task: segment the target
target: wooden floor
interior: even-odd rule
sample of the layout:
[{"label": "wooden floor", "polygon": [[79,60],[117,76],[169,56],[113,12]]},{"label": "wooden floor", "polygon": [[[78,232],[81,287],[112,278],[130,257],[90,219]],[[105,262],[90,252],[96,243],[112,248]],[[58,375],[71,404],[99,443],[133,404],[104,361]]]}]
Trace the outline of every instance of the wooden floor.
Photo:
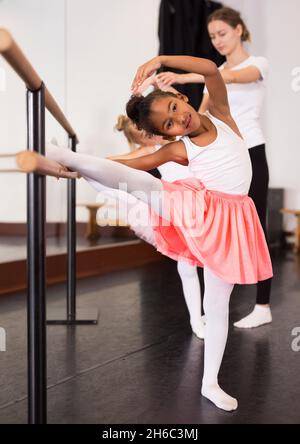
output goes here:
[{"label": "wooden floor", "polygon": [[[292,330],[300,325],[300,258],[289,252],[274,252],[273,259],[275,276],[273,285],[272,302],[273,324],[256,329],[243,331],[232,328],[232,322],[247,314],[254,304],[255,286],[236,286],[231,301],[229,338],[220,375],[220,382],[223,388],[239,400],[239,409],[233,413],[226,413],[218,409],[200,395],[203,361],[203,342],[191,334],[187,313],[175,264],[170,261],[78,281],[78,307],[98,308],[100,312],[99,325],[74,327],[48,326],[48,423],[144,424],[265,423],[300,423],[300,386],[299,382],[300,352],[292,351]],[[7,352],[0,352],[0,423],[27,423],[26,317],[24,293],[0,297],[0,326],[7,330]],[[61,284],[48,288],[48,308],[64,307],[65,288]]]},{"label": "wooden floor", "polygon": [[[153,247],[135,236],[129,229],[123,236],[102,236],[98,239],[94,241],[90,241],[80,235],[77,236],[76,251],[76,275],[77,279],[101,275],[110,272],[123,270],[134,267],[164,260],[163,256],[156,251]],[[3,294],[14,293],[21,291],[25,291],[27,287],[27,242],[25,236],[0,236],[0,299]],[[65,236],[50,236],[46,241],[46,277],[47,283],[51,284],[65,282],[67,278],[67,241]]]}]

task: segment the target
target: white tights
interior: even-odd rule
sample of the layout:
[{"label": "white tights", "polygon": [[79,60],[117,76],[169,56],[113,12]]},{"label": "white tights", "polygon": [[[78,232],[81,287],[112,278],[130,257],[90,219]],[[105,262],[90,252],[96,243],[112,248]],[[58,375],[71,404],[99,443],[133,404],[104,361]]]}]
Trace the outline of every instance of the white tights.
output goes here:
[{"label": "white tights", "polygon": [[183,292],[185,300],[189,313],[190,317],[190,321],[191,327],[193,331],[198,338],[203,339],[204,337],[204,323],[201,314],[201,293],[199,280],[198,276],[197,267],[189,264],[183,261],[178,261],[177,265],[177,269],[182,283]]},{"label": "white tights", "polygon": [[[121,206],[121,202],[126,205],[125,209],[127,213],[127,219],[130,227],[138,237],[144,240],[148,243],[156,247],[155,235],[153,230],[151,224],[148,205],[129,194],[124,191],[115,189],[109,188],[94,180],[90,179],[86,177],[85,178],[92,187],[103,195],[111,198],[116,199],[117,205]],[[142,214],[142,217],[138,217]]]},{"label": "white tights", "polygon": [[[233,284],[229,284],[218,277],[205,266],[204,271],[205,292],[204,299],[204,309],[206,317],[205,338],[204,371],[202,385],[202,394],[220,408],[227,410],[233,410],[237,408],[237,401],[225,393],[218,385],[218,375],[224,352],[228,333],[228,319],[230,295],[233,289]],[[74,153],[70,150],[49,143],[46,148],[46,156],[64,165],[70,169],[78,172],[95,188],[99,191],[103,191],[103,186],[111,188],[118,189],[121,182],[127,184],[127,192],[150,205],[155,211],[164,216],[161,203],[163,189],[161,181],[145,172],[136,170],[110,160],[83,154]],[[194,279],[192,285],[186,285],[187,279],[183,284],[185,290],[189,287],[193,293],[193,299],[188,295],[189,291],[185,291],[187,296],[186,300],[190,313],[194,311],[201,314],[200,301],[200,288]],[[185,267],[179,262],[178,271],[182,274]],[[190,268],[191,276],[194,272]],[[198,298],[194,297],[197,293]]]},{"label": "white tights", "polygon": [[206,318],[204,350],[204,370],[202,384],[202,394],[220,408],[228,411],[237,409],[237,401],[233,398],[225,393],[218,385],[218,375],[224,353],[228,335],[229,311],[229,304],[230,298],[234,285],[224,281],[214,274],[208,267],[204,267],[204,282],[205,286],[204,303],[204,310]]},{"label": "white tights", "polygon": [[127,188],[126,191],[140,200],[152,206],[150,207],[159,214],[169,219],[167,215],[163,214],[163,207],[162,203],[163,195],[163,187],[161,181],[146,172],[135,169],[111,160],[80,153],[75,153],[68,149],[49,143],[46,145],[46,156],[51,159],[55,160],[72,170],[80,173],[86,180],[90,179],[110,188],[117,189],[123,189],[125,184]]}]

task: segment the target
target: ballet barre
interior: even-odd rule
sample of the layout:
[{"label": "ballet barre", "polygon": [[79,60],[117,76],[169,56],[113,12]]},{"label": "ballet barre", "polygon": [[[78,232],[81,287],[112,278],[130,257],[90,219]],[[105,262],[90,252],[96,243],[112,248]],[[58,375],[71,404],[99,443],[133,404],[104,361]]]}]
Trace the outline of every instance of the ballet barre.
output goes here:
[{"label": "ballet barre", "polygon": [[[0,173],[9,173],[18,172],[20,171],[16,164],[15,160],[16,158],[16,154],[10,154],[12,153],[8,154],[0,154]],[[10,163],[11,161],[12,165],[8,166],[7,167],[7,163]]]},{"label": "ballet barre", "polygon": [[[45,110],[47,109],[68,134],[70,149],[75,152],[78,139],[75,132],[55,100],[8,30],[0,28],[0,54],[26,84],[27,144],[28,151],[14,154],[4,154],[0,156],[0,172],[20,172],[27,173],[27,301],[28,321],[27,325],[28,385],[28,424],[47,424],[47,370],[46,323],[54,325],[69,325],[96,324],[98,317],[97,312],[78,311],[76,305],[76,180],[79,176],[77,172],[70,171],[64,166],[45,157]],[[46,212],[46,175],[69,179],[67,195],[67,289],[66,312],[58,313],[50,320],[46,321],[46,238],[45,234]],[[13,166],[1,168],[1,160],[6,159],[13,161]]]},{"label": "ballet barre", "polygon": [[[31,91],[36,91],[41,88],[43,82],[18,45],[14,40],[9,31],[3,28],[0,28],[0,53],[8,63],[24,82],[27,88]],[[45,86],[44,96],[45,94],[45,105],[48,110],[57,121],[66,131],[70,137],[76,137],[76,143],[79,143],[75,132],[62,111],[53,97]]]},{"label": "ballet barre", "polygon": [[[81,177],[79,173],[71,171],[69,169],[55,161],[39,154],[36,152],[32,152],[27,150],[12,154],[0,154],[0,173],[7,172],[35,173],[37,174],[59,178],[74,179]],[[14,168],[6,168],[1,166],[1,158],[11,158],[15,161],[16,167]]]}]

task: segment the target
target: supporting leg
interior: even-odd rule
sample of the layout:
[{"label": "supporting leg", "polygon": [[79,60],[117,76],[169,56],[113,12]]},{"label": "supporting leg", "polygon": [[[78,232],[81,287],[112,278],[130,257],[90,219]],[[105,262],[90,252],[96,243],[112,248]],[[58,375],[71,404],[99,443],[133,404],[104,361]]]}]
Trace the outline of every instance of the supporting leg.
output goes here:
[{"label": "supporting leg", "polygon": [[206,317],[205,336],[204,370],[201,393],[218,407],[223,410],[230,411],[235,410],[238,404],[236,399],[230,396],[221,389],[218,383],[218,375],[224,353],[227,340],[228,332],[229,303],[234,284],[229,284],[218,277],[209,269],[205,266],[204,271],[205,288],[204,303],[204,309]]},{"label": "supporting leg", "polygon": [[177,265],[177,269],[182,282],[183,292],[185,300],[189,313],[190,317],[190,321],[191,327],[194,333],[198,338],[203,339],[204,337],[204,322],[201,316],[201,300],[200,287],[198,275],[196,266],[189,265],[189,264],[183,261],[178,261]]}]

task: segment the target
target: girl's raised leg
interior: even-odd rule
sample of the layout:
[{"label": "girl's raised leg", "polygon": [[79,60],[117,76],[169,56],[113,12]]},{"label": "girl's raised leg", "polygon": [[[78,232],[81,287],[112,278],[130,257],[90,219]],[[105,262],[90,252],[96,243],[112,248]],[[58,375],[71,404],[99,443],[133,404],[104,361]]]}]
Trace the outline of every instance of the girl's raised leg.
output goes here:
[{"label": "girl's raised leg", "polygon": [[75,153],[68,149],[49,143],[46,148],[46,156],[62,164],[72,170],[80,173],[84,178],[88,178],[98,182],[107,187],[115,189],[122,189],[148,204],[155,211],[159,214],[168,219],[168,215],[164,214],[162,202],[163,196],[163,187],[161,181],[144,171],[137,170],[111,160],[80,153]]}]

